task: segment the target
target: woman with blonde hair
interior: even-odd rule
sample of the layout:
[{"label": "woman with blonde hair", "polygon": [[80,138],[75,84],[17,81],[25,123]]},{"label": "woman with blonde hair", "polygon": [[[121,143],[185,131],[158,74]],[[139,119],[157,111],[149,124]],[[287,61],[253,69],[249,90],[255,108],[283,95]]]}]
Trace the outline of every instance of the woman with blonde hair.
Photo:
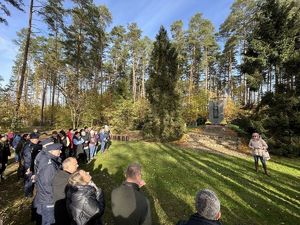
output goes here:
[{"label": "woman with blonde hair", "polygon": [[268,146],[266,142],[260,137],[259,133],[255,132],[252,135],[252,137],[249,143],[249,146],[252,151],[252,154],[254,158],[255,164],[255,169],[257,173],[258,171],[258,161],[260,160],[263,166],[265,174],[269,176],[270,176],[267,170],[266,160],[269,160],[270,158],[267,150],[268,148]]},{"label": "woman with blonde hair", "polygon": [[73,220],[72,225],[102,225],[101,217],[103,216],[105,206],[104,201],[104,196],[102,190],[96,186],[93,182],[91,177],[88,172],[83,170],[79,170],[70,176],[69,180],[69,184],[67,190],[67,208],[70,216]]}]

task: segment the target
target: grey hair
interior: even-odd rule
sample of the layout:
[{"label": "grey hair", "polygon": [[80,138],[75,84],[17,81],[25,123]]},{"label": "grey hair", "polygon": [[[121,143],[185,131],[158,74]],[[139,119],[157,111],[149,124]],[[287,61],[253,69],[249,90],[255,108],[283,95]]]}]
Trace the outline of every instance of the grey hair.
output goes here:
[{"label": "grey hair", "polygon": [[127,168],[125,172],[125,177],[128,178],[134,178],[132,179],[136,178],[137,175],[141,173],[141,168],[140,164],[136,163],[131,163]]},{"label": "grey hair", "polygon": [[73,157],[69,157],[65,159],[62,164],[63,169],[65,169],[69,168],[70,163],[74,160],[75,160],[77,159]]},{"label": "grey hair", "polygon": [[216,220],[216,217],[217,215],[220,211],[220,202],[218,198],[214,192],[208,189],[204,189],[204,190],[199,191],[196,196],[196,208],[199,215],[207,219],[212,220]]}]

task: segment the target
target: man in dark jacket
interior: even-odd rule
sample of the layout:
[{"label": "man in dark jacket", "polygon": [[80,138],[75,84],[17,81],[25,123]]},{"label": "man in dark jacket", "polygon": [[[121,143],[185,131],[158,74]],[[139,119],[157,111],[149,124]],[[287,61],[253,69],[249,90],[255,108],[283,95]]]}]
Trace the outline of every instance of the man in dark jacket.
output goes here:
[{"label": "man in dark jacket", "polygon": [[142,179],[141,174],[141,167],[138,163],[134,163],[129,165],[125,173],[126,181],[119,187],[113,190],[111,195],[112,209],[113,214],[116,225],[152,225],[150,207],[149,201],[140,190],[141,187],[145,185],[145,183]]},{"label": "man in dark jacket", "polygon": [[54,212],[54,208],[53,189],[52,185],[53,179],[57,172],[60,167],[59,157],[61,152],[62,145],[58,143],[54,144],[55,143],[48,143],[50,144],[44,145],[43,149],[36,158],[35,163],[35,168],[36,176],[35,174],[36,186],[37,192],[34,201],[34,207],[36,208],[37,214],[42,217],[42,225],[50,225],[55,223]]},{"label": "man in dark jacket", "polygon": [[72,157],[68,157],[70,158],[65,159],[62,164],[63,170],[59,170],[57,174],[55,176],[52,183],[53,187],[53,199],[55,204],[54,208],[55,214],[55,219],[56,225],[67,225],[71,222],[68,216],[68,213],[66,207],[66,187],[68,183],[68,180],[71,174],[72,174],[77,170],[78,166],[77,160]]},{"label": "man in dark jacket", "polygon": [[24,178],[25,172],[25,168],[24,170],[22,155],[23,157],[23,152],[24,148],[29,141],[29,134],[25,133],[27,134],[23,134],[21,139],[17,145],[15,151],[16,154],[18,154],[19,162],[19,166],[17,171],[17,175],[18,179],[23,178]]},{"label": "man in dark jacket", "polygon": [[180,221],[176,224],[178,225],[221,225],[221,223],[219,220],[221,216],[220,207],[220,202],[216,195],[213,191],[206,189],[199,191],[196,196],[196,205],[197,213],[193,214],[188,221]]},{"label": "man in dark jacket", "polygon": [[1,136],[0,139],[0,181],[4,179],[4,178],[3,174],[6,168],[8,161],[8,157],[11,155],[8,140],[6,136]]},{"label": "man in dark jacket", "polygon": [[43,146],[39,144],[39,135],[36,133],[31,133],[30,136],[29,142],[25,145],[23,150],[22,151],[23,165],[25,173],[24,180],[24,185],[25,197],[32,197],[33,193],[33,190],[34,186],[32,181],[33,181],[32,177],[34,173],[34,161],[37,155],[41,150]]}]

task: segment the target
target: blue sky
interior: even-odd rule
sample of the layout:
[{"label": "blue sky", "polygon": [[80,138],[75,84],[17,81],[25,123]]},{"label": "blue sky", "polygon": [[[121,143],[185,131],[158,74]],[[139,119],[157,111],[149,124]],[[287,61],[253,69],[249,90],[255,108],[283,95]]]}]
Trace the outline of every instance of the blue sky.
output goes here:
[{"label": "blue sky", "polygon": [[[177,20],[183,20],[185,26],[187,26],[190,18],[198,12],[201,12],[205,18],[211,20],[215,26],[215,29],[218,30],[219,26],[226,18],[230,12],[230,7],[234,0],[95,0],[94,2],[98,5],[106,5],[112,13],[113,19],[113,25],[122,25],[126,26],[129,23],[136,22],[143,32],[143,35],[146,35],[153,39],[154,39],[161,25],[163,25],[168,29],[173,22]],[[11,69],[17,52],[17,48],[12,41],[16,38],[16,32],[27,25],[28,16],[25,12],[20,12],[10,7],[12,16],[7,18],[9,25],[0,24],[0,74],[6,83],[11,75]],[[46,34],[47,32],[46,26],[42,25],[36,15],[33,22],[34,24],[34,31]],[[29,0],[24,0],[27,9],[29,4]],[[69,1],[64,1],[68,3]]]}]

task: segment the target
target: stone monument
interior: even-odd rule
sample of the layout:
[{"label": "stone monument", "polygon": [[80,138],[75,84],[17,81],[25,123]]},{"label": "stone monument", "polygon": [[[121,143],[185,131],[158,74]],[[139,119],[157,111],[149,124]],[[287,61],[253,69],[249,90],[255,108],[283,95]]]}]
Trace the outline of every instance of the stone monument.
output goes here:
[{"label": "stone monument", "polygon": [[208,118],[211,123],[211,124],[215,125],[219,125],[224,118],[224,107],[225,101],[222,99],[213,99],[209,101],[208,109],[209,115],[209,117]]}]

